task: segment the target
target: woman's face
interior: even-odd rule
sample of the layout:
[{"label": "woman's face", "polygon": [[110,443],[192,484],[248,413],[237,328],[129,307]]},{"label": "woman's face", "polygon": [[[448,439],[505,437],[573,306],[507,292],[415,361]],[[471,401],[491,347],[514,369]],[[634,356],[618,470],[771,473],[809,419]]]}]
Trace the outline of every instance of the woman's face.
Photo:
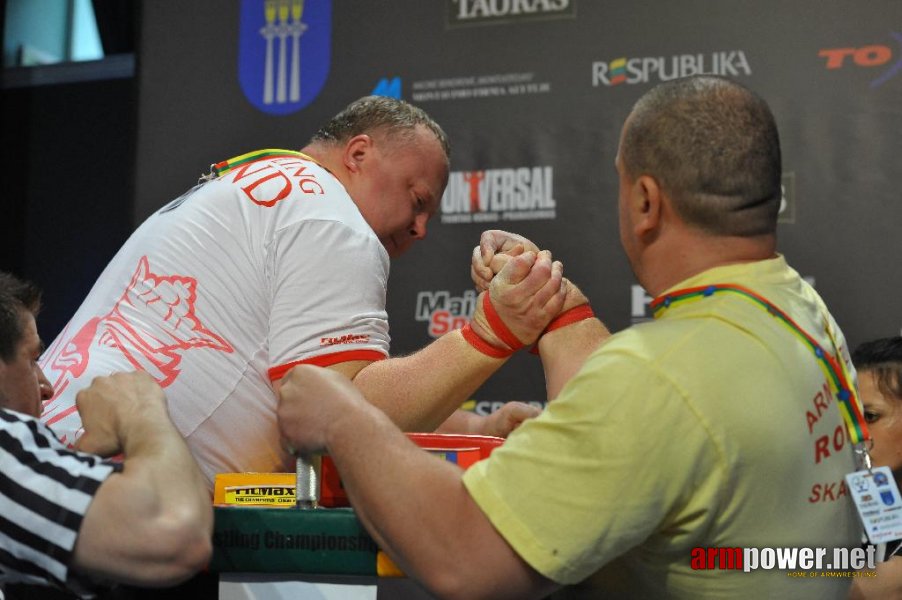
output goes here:
[{"label": "woman's face", "polygon": [[888,466],[893,472],[898,482],[902,475],[902,399],[884,395],[878,387],[877,380],[873,371],[864,370],[858,372],[859,390],[864,409],[864,415],[874,442],[873,447],[870,453],[874,466]]}]

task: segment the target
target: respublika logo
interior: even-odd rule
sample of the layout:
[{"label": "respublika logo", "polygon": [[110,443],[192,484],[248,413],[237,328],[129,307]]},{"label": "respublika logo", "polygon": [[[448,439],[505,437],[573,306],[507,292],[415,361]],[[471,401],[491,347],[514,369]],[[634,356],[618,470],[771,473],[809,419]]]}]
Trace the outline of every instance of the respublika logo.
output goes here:
[{"label": "respublika logo", "polygon": [[576,11],[576,0],[448,0],[448,27],[454,27],[530,20],[575,17]]},{"label": "respublika logo", "polygon": [[709,54],[684,54],[667,57],[617,58],[608,62],[598,61],[592,62],[592,87],[605,86],[614,86],[622,84],[634,84],[664,81],[695,75],[748,76],[753,73],[743,50],[715,51]]},{"label": "respublika logo", "polygon": [[331,37],[331,0],[242,0],[240,16],[239,47],[239,82],[246,97],[257,109],[270,114],[283,115],[295,112],[312,102],[321,92],[329,72]]},{"label": "respublika logo", "polygon": [[556,218],[556,202],[553,196],[553,168],[548,166],[525,167],[451,172],[441,203],[441,222],[449,224],[519,220],[543,220]]},{"label": "respublika logo", "polygon": [[[880,69],[880,74],[869,83],[871,88],[879,87],[902,72],[902,51],[899,52],[897,60],[893,61],[893,52],[891,47],[887,45],[874,44],[861,47],[846,47],[823,49],[819,51],[818,55],[826,60],[825,67],[829,70],[843,69],[847,67],[858,68],[874,68],[889,65],[886,69]],[[890,31],[890,35],[902,50],[902,34]]]}]

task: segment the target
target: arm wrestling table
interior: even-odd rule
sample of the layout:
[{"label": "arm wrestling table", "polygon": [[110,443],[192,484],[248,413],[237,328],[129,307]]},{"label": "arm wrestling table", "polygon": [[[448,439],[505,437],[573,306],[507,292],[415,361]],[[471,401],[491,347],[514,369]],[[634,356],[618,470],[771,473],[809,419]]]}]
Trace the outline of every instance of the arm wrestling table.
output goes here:
[{"label": "arm wrestling table", "polygon": [[[325,455],[319,480],[319,509],[295,509],[297,474],[224,474],[217,476],[214,497],[214,551],[209,570],[219,576],[219,598],[223,600],[279,599],[368,600],[387,599],[424,600],[434,597],[406,577],[370,537],[350,507],[333,462]],[[407,434],[411,439],[425,450],[465,468],[486,457],[504,441],[500,438],[451,434]]]}]

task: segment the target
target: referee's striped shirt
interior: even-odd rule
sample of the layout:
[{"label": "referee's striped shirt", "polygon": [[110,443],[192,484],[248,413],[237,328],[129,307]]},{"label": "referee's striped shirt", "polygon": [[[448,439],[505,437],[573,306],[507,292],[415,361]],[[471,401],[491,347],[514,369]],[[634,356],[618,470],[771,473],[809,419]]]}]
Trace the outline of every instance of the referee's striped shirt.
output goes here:
[{"label": "referee's striped shirt", "polygon": [[90,592],[90,584],[69,572],[74,546],[83,518],[101,483],[113,472],[121,470],[121,465],[104,461],[98,457],[68,450],[46,426],[30,416],[0,408],[0,583],[49,583],[79,593]]}]

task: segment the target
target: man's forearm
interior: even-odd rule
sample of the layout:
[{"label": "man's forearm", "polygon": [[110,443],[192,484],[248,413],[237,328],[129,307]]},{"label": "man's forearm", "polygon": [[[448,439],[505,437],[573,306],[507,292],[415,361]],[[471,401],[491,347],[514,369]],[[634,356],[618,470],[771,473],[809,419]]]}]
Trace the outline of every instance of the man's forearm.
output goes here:
[{"label": "man's forearm", "polygon": [[144,585],[171,585],[184,579],[205,566],[211,551],[212,515],[211,499],[204,479],[179,433],[164,414],[148,413],[131,424],[124,446],[125,457],[123,472],[110,476],[100,487],[84,519],[76,545],[74,563],[79,569],[119,581]]},{"label": "man's forearm", "polygon": [[540,338],[538,345],[546,380],[547,399],[550,401],[556,398],[564,386],[582,367],[585,361],[611,333],[597,318],[589,318],[548,333]]},{"label": "man's forearm", "polygon": [[[555,586],[528,566],[497,532],[469,495],[462,482],[460,469],[451,463],[442,461],[414,446],[382,415],[363,405],[342,407],[341,415],[334,418],[328,434],[327,450],[337,466],[357,515],[380,547],[388,552],[408,575],[415,578],[443,598],[522,598],[543,589],[547,595]],[[371,450],[375,447],[379,448],[377,455]]]},{"label": "man's forearm", "polygon": [[[567,382],[580,370],[586,359],[604,341],[611,335],[609,331],[599,319],[591,317],[570,324],[542,335],[537,343],[544,370],[546,382],[547,399],[551,401],[556,397]],[[562,313],[588,304],[588,299],[576,285],[565,279],[567,293]]]},{"label": "man's forearm", "polygon": [[362,369],[352,380],[369,402],[380,408],[404,431],[434,431],[496,371],[504,364],[505,360],[487,356],[474,349],[457,330],[441,337],[422,349],[410,355],[371,363]]}]

